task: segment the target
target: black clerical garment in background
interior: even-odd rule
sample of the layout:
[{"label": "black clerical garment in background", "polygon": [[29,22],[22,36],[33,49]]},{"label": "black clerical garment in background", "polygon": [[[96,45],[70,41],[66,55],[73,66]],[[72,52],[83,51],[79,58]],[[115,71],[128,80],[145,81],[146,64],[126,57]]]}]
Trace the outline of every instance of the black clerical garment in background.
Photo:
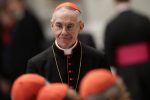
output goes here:
[{"label": "black clerical garment in background", "polygon": [[[77,46],[74,48],[71,55],[64,55],[64,51],[61,50],[57,48],[55,44],[54,44],[49,48],[43,52],[32,58],[28,61],[27,68],[27,72],[30,73],[37,73],[45,77],[48,81],[52,83],[55,82],[61,82],[66,83],[71,87],[75,89],[77,84],[77,90],[80,82],[80,81],[86,73],[90,70],[97,68],[105,68],[110,69],[107,64],[102,54],[98,51],[97,50],[82,43],[78,42]],[[57,69],[56,62],[57,59],[58,67]],[[55,52],[56,57],[55,61],[54,54]],[[79,74],[79,80],[77,83],[78,77]],[[80,61],[81,63],[81,68],[79,68],[80,66]],[[62,82],[60,77],[61,76],[62,78]],[[79,73],[79,69],[80,71],[80,76]],[[53,54],[53,49],[54,51],[54,53]],[[82,56],[82,60],[81,58]],[[60,75],[59,74],[60,72]]]},{"label": "black clerical garment in background", "polygon": [[119,14],[109,22],[106,28],[105,37],[105,52],[107,56],[108,60],[109,63],[117,69],[117,74],[122,77],[130,93],[132,99],[135,100],[148,100],[150,92],[150,81],[148,78],[150,75],[150,45],[150,23],[149,19],[145,16],[138,13],[132,10],[125,10]]}]

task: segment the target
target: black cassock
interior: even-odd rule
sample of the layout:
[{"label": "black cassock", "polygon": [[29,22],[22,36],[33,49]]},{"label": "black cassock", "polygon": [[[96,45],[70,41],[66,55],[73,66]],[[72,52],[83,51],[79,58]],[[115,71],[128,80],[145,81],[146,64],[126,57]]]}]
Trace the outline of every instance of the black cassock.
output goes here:
[{"label": "black cassock", "polygon": [[[110,69],[106,62],[103,55],[97,50],[84,44],[80,42],[78,42],[77,46],[74,48],[71,55],[64,55],[64,51],[61,50],[57,48],[55,44],[54,44],[49,48],[43,52],[37,55],[29,60],[27,66],[27,73],[37,73],[45,77],[48,81],[52,83],[57,82],[61,82],[66,83],[71,87],[78,90],[78,88],[80,81],[87,72],[92,69],[101,68],[105,68]],[[81,67],[80,65],[81,62]]]}]

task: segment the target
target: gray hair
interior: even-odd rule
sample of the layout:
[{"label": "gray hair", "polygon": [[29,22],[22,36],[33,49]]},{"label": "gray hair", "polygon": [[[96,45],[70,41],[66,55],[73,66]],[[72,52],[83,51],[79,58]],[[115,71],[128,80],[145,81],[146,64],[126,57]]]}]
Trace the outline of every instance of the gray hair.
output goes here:
[{"label": "gray hair", "polygon": [[62,8],[61,8],[54,12],[52,16],[51,21],[52,22],[55,20],[57,11],[61,11],[62,9],[62,12],[65,8],[65,10],[69,10],[75,13],[78,17],[78,21],[82,21],[81,11],[80,13],[78,10],[72,9],[69,7],[64,7]]}]

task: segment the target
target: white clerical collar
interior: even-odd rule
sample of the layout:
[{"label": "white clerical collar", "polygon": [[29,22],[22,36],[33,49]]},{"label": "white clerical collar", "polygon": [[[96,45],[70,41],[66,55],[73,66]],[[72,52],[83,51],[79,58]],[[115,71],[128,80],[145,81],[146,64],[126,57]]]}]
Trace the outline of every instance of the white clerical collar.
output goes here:
[{"label": "white clerical collar", "polygon": [[126,2],[122,3],[119,3],[116,7],[118,12],[120,13],[126,11],[130,9],[130,4]]},{"label": "white clerical collar", "polygon": [[68,55],[72,54],[72,51],[76,46],[78,42],[77,40],[76,42],[72,47],[68,49],[64,49],[59,46],[56,40],[55,39],[55,44],[57,48],[63,51],[64,51],[64,55]]}]

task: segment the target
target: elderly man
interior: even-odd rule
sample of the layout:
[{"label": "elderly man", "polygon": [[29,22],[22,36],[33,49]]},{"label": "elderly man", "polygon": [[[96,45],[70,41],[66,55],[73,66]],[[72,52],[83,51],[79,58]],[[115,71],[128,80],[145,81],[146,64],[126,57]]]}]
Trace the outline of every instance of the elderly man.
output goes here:
[{"label": "elderly man", "polygon": [[51,28],[55,36],[55,41],[50,48],[49,48],[43,52],[29,60],[27,66],[27,72],[30,73],[37,73],[43,76],[48,79],[51,83],[58,82],[65,83],[69,85],[69,87],[74,88],[72,89],[78,90],[78,85],[81,79],[86,73],[88,71],[92,69],[99,68],[103,67],[109,69],[109,68],[106,63],[103,56],[100,52],[95,49],[88,46],[82,43],[77,39],[79,31],[80,33],[84,27],[84,24],[81,18],[81,12],[78,6],[74,4],[69,2],[65,2],[57,6],[55,10],[54,11],[51,21]]}]

